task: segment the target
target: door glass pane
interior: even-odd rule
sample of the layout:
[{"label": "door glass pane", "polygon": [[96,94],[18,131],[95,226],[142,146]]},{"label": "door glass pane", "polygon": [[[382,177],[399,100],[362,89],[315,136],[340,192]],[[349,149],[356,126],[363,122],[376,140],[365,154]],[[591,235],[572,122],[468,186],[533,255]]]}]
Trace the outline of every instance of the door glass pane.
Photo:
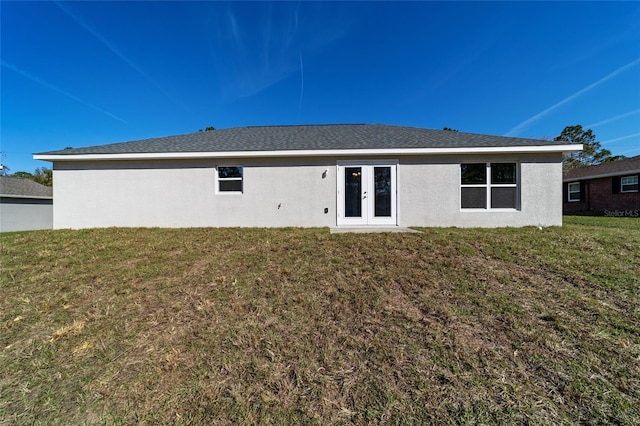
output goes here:
[{"label": "door glass pane", "polygon": [[374,183],[375,197],[374,201],[375,205],[374,211],[376,217],[391,217],[391,167],[374,167]]},{"label": "door glass pane", "polygon": [[344,190],[345,196],[345,217],[362,217],[362,171],[360,167],[345,167],[345,186]]}]

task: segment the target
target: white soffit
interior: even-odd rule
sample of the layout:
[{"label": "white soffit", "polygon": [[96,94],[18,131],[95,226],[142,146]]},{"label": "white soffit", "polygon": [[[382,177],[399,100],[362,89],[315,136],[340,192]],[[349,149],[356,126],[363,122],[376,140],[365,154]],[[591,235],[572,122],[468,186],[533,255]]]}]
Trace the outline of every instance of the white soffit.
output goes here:
[{"label": "white soffit", "polygon": [[32,157],[37,160],[54,161],[112,160],[178,159],[217,158],[248,158],[283,157],[322,157],[351,156],[355,157],[388,155],[432,155],[455,154],[501,154],[524,153],[559,153],[579,151],[584,147],[580,144],[567,144],[565,145],[530,146],[493,147],[436,148],[373,149],[348,149],[326,150],[290,150],[268,151],[229,151],[207,152],[168,152],[146,153],[92,154],[36,154]]}]

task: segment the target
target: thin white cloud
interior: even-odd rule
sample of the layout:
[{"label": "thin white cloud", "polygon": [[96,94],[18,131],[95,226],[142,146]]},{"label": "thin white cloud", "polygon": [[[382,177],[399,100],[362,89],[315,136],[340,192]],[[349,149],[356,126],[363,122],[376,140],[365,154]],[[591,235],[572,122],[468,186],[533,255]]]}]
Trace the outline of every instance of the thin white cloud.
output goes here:
[{"label": "thin white cloud", "polygon": [[600,142],[602,145],[610,143],[615,142],[640,136],[640,133],[636,133],[632,134],[616,138],[601,142]]},{"label": "thin white cloud", "polygon": [[625,154],[632,153],[632,152],[637,154],[635,155],[640,155],[640,149],[636,148],[633,149],[624,151],[623,151],[618,154]]},{"label": "thin white cloud", "polygon": [[122,53],[117,47],[88,23],[84,20],[82,16],[68,7],[63,2],[55,1],[53,2],[67,15],[71,18],[84,29],[98,39],[101,43],[122,60],[151,84],[157,88],[164,96],[184,109],[188,111],[188,108],[182,103],[175,99],[136,64]]},{"label": "thin white cloud", "polygon": [[504,136],[514,136],[533,123],[539,120],[554,110],[595,88],[607,81],[615,77],[630,68],[640,63],[640,58],[638,58],[633,61],[617,69],[606,76],[573,94],[559,102],[526,120],[509,130]]},{"label": "thin white cloud", "polygon": [[613,117],[585,126],[587,128],[592,128],[606,124],[634,115],[640,113],[640,109],[639,109],[632,111]]},{"label": "thin white cloud", "polygon": [[[230,1],[223,13],[217,13],[215,24],[206,29],[212,33],[210,47],[215,71],[219,79],[220,88],[223,98],[232,99],[248,98],[262,92],[284,80],[299,73],[302,81],[303,61],[316,56],[325,49],[339,40],[346,34],[349,23],[337,17],[333,21],[322,18],[326,14],[321,3],[291,3],[287,2],[257,3],[248,14],[245,5]],[[301,87],[301,98],[305,95]],[[301,61],[301,51],[304,55]]]},{"label": "thin white cloud", "polygon": [[244,98],[257,94],[290,76],[299,69],[299,57],[297,49],[293,48],[291,41],[298,36],[291,25],[273,25],[274,18],[286,22],[294,20],[292,5],[284,3],[275,5],[268,3],[260,3],[255,10],[256,16],[251,17],[237,14],[235,10],[238,6],[231,2],[226,11],[226,16],[220,25],[224,35],[215,41],[217,53],[222,56],[224,65],[218,63],[217,66],[224,67],[223,92],[233,97]]},{"label": "thin white cloud", "polygon": [[57,92],[84,105],[96,110],[110,117],[127,124],[126,121],[111,113],[80,98],[56,86],[30,74],[14,65],[2,60],[1,65],[6,68],[42,86]]},{"label": "thin white cloud", "polygon": [[299,55],[300,57],[300,66],[301,82],[300,91],[299,106],[299,110],[303,109],[302,108],[303,97],[304,91],[304,71],[302,54],[301,51]]},{"label": "thin white cloud", "polygon": [[227,9],[227,15],[230,31],[232,35],[232,39],[234,40],[236,47],[241,48],[243,47],[242,38],[240,35],[236,18],[231,9]]}]

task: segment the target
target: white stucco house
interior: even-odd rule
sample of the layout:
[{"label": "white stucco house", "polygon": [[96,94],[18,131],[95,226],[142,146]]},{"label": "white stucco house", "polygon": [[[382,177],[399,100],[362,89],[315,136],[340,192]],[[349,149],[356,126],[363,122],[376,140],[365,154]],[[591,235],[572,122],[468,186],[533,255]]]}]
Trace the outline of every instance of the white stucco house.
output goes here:
[{"label": "white stucco house", "polygon": [[579,150],[583,146],[552,141],[503,137],[385,125],[354,125],[317,125],[242,127],[34,154],[34,158],[53,162],[54,188],[54,228],[129,227],[273,227],[434,226],[483,227],[543,225],[562,225],[562,153]]},{"label": "white stucco house", "polygon": [[53,223],[53,205],[52,188],[40,184],[25,178],[0,176],[0,232],[24,231],[29,230],[52,229]]}]

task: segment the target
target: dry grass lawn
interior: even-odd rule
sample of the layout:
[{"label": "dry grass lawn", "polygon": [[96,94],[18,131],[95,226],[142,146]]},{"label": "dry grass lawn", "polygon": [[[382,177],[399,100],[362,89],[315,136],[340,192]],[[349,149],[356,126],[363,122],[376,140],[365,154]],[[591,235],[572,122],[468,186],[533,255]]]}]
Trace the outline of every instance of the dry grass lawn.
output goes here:
[{"label": "dry grass lawn", "polygon": [[418,234],[331,234],[325,229],[110,229],[13,233],[0,235],[0,424],[482,424],[640,424],[640,220],[617,218],[567,218],[565,227],[542,229],[424,229]]}]

